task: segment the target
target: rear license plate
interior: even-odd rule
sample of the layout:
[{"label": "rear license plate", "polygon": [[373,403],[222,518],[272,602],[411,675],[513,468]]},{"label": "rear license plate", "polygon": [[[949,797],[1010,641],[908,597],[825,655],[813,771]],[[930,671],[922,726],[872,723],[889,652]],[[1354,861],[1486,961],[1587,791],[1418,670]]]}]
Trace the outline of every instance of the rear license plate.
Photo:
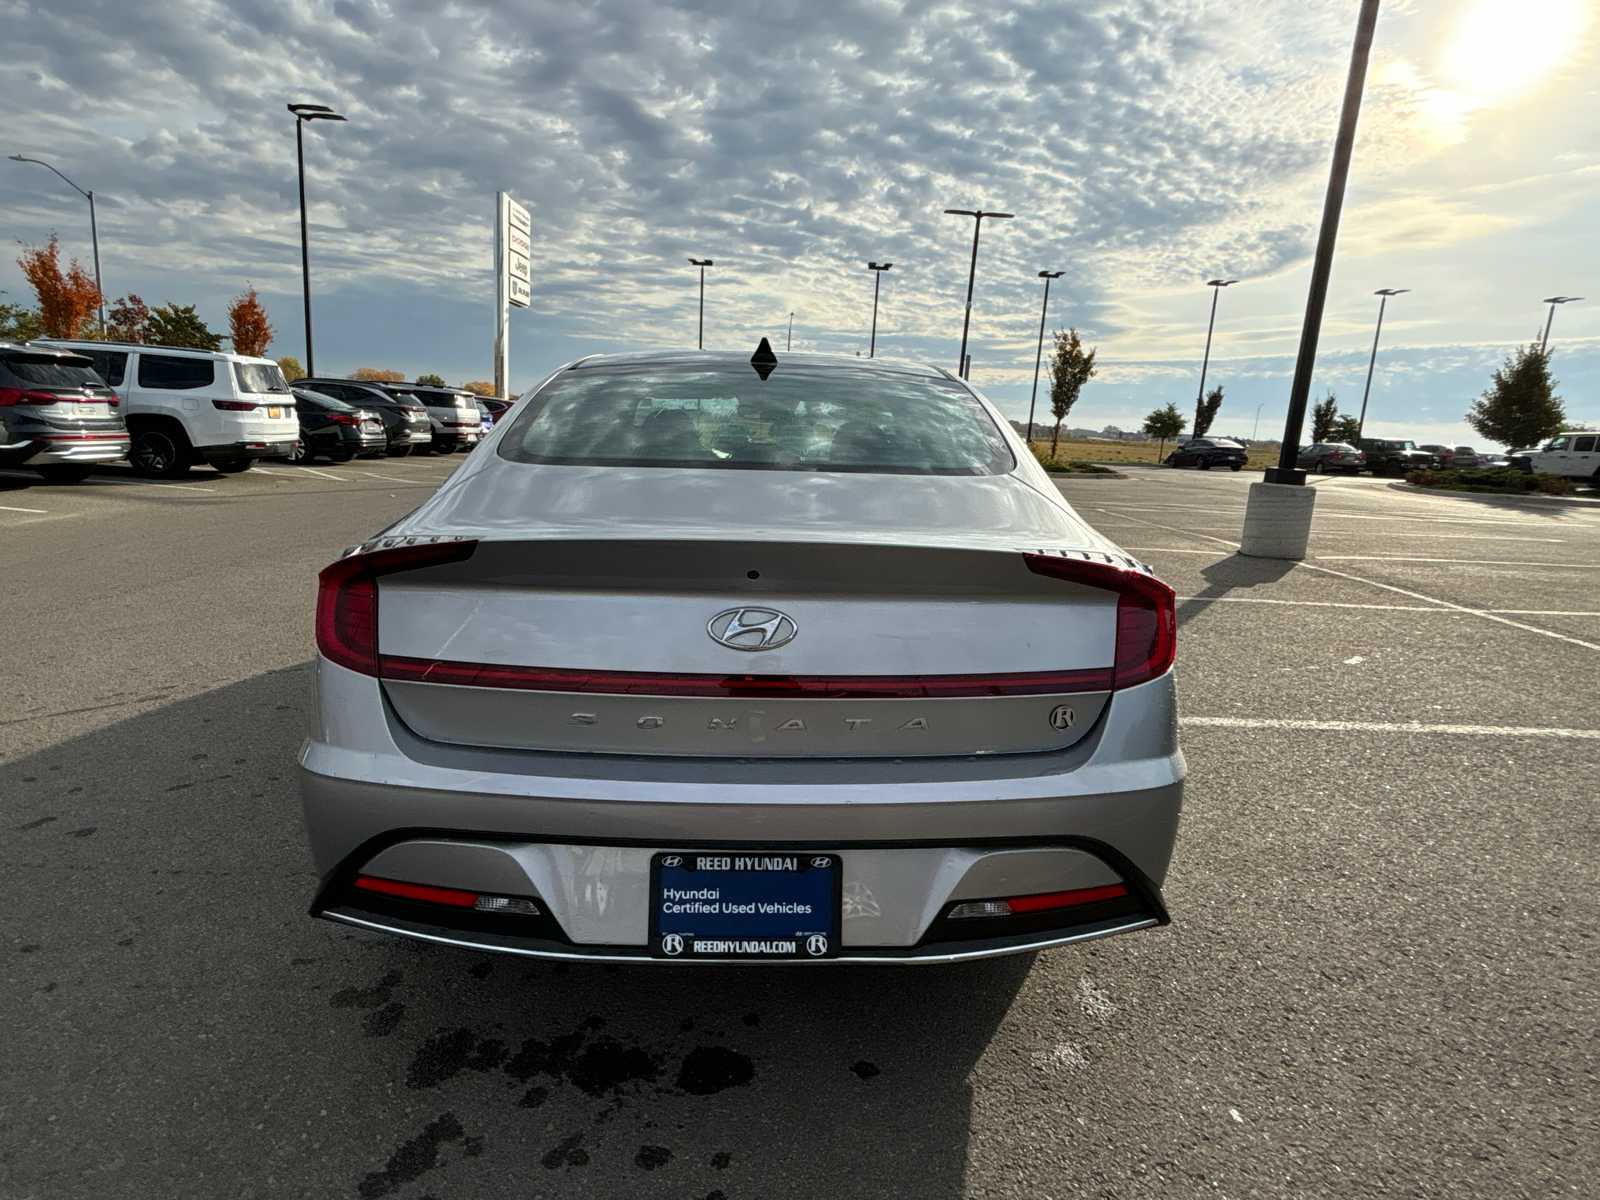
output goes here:
[{"label": "rear license plate", "polygon": [[105,407],[89,403],[75,403],[73,407],[73,415],[83,417],[103,416],[108,414]]},{"label": "rear license plate", "polygon": [[361,423],[361,429],[365,432],[376,432],[382,429],[381,423],[377,422],[367,421]]},{"label": "rear license plate", "polygon": [[283,415],[283,408],[280,406],[269,406],[267,412],[268,419],[281,419]]},{"label": "rear license plate", "polygon": [[661,852],[652,857],[650,951],[653,957],[683,959],[815,959],[835,957],[838,953],[842,864],[838,855],[794,852],[683,852]]}]

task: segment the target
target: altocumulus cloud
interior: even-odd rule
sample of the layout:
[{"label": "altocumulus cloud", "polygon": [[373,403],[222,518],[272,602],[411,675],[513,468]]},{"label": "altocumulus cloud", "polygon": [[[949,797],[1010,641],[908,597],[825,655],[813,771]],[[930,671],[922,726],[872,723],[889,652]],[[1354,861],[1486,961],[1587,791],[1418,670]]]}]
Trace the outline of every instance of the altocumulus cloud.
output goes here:
[{"label": "altocumulus cloud", "polygon": [[[1305,255],[1313,211],[1300,202],[1325,159],[1350,33],[1349,5],[1115,0],[1012,5],[836,0],[773,3],[520,0],[270,2],[10,2],[3,12],[8,50],[0,67],[0,116],[19,149],[47,148],[109,195],[101,218],[123,261],[233,290],[243,277],[287,293],[298,286],[291,99],[329,103],[351,119],[307,131],[320,288],[395,288],[460,303],[486,296],[493,192],[505,187],[536,211],[537,307],[550,327],[581,338],[682,342],[686,254],[715,257],[719,342],[743,345],[804,306],[810,327],[857,331],[869,293],[860,260],[890,257],[898,352],[948,356],[971,225],[939,214],[944,207],[1003,206],[1020,218],[986,234],[979,332],[993,346],[1030,344],[1036,269],[1066,269],[1061,296],[1110,334],[1118,317],[1103,301],[1112,285],[1170,286],[1209,269],[1269,273]],[[0,176],[0,202],[30,234],[62,222],[33,179]],[[1385,127],[1381,94],[1368,129],[1381,143]]]}]

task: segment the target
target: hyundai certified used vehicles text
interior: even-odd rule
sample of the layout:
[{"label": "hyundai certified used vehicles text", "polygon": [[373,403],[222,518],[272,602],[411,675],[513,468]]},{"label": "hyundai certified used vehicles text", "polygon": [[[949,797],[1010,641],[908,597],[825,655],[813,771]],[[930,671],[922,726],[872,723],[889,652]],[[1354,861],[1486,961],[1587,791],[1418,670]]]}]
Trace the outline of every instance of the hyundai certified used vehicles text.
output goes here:
[{"label": "hyundai certified used vehicles text", "polygon": [[1161,889],[1176,834],[1186,767],[1176,739],[1174,591],[1079,517],[995,408],[967,383],[933,366],[771,351],[764,339],[755,354],[658,352],[590,357],[560,370],[524,398],[429,501],[322,571],[316,613],[315,705],[299,771],[307,829],[321,881],[312,912],[342,923],[455,946],[533,956],[639,962],[740,961],[790,963],[946,961],[1022,951],[1166,923]]},{"label": "hyundai certified used vehicles text", "polygon": [[176,478],[202,462],[226,474],[247,470],[261,458],[288,458],[299,434],[293,399],[279,365],[270,359],[159,346],[48,339],[33,343],[71,349],[92,361],[96,372],[118,396],[131,439],[129,461],[137,473],[156,478]]},{"label": "hyundai certified used vehicles text", "polygon": [[392,457],[401,457],[431,446],[433,438],[428,410],[417,399],[409,386],[388,384],[359,380],[347,380],[319,377],[296,380],[295,386],[309,389],[377,415],[383,423],[386,436],[385,454]]},{"label": "hyundai certified used vehicles text", "polygon": [[1203,471],[1214,467],[1226,467],[1235,471],[1241,470],[1248,460],[1248,452],[1242,444],[1227,438],[1196,438],[1182,444],[1169,454],[1165,461],[1167,465],[1175,467],[1194,466]]},{"label": "hyundai certified used vehicles text", "polygon": [[1336,470],[1355,475],[1365,466],[1365,457],[1363,453],[1347,443],[1318,443],[1298,449],[1297,469],[1327,474]]},{"label": "hyundai certified used vehicles text", "polygon": [[359,455],[369,456],[383,453],[388,442],[382,420],[376,412],[359,408],[315,391],[296,387],[293,391],[300,427],[300,436],[289,459],[290,463],[306,463],[319,456],[325,456],[335,462],[347,462]]},{"label": "hyundai certified used vehicles text", "polygon": [[117,461],[128,453],[129,439],[116,394],[97,376],[89,359],[74,351],[55,347],[0,341],[0,467],[28,467],[49,483],[77,483],[90,476],[96,464]]}]

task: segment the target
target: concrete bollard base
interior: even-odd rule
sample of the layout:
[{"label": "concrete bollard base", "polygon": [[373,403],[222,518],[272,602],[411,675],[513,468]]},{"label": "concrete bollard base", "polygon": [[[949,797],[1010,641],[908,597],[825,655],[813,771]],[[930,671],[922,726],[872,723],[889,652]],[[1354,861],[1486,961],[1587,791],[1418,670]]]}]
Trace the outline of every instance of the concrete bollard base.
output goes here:
[{"label": "concrete bollard base", "polygon": [[1315,501],[1315,487],[1258,482],[1250,486],[1239,554],[1248,556],[1301,561],[1306,554]]}]

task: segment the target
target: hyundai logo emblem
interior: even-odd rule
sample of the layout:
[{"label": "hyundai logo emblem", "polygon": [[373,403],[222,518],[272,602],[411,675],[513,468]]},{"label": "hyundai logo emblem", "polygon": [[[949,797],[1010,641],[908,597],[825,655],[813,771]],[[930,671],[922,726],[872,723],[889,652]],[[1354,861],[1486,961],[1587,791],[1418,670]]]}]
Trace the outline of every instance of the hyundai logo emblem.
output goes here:
[{"label": "hyundai logo emblem", "polygon": [[793,640],[798,631],[796,623],[789,616],[775,610],[753,607],[742,607],[725,610],[712,617],[707,625],[707,632],[714,641],[728,648],[743,651],[762,651],[780,647]]}]

